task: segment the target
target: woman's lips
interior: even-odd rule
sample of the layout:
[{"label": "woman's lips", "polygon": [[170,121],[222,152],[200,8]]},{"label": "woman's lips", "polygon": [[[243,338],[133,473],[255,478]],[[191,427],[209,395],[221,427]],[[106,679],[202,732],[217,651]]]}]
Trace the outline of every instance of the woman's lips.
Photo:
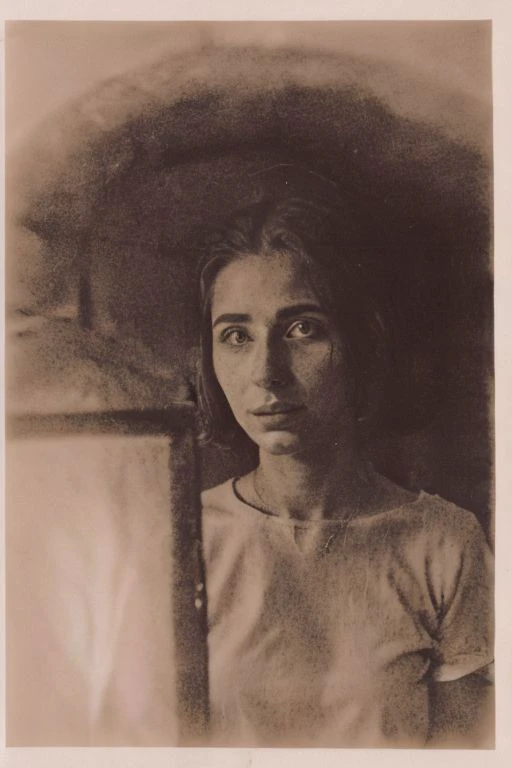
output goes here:
[{"label": "woman's lips", "polygon": [[252,415],[261,416],[268,416],[288,414],[303,409],[302,405],[290,403],[283,403],[277,402],[271,404],[263,405],[251,411]]},{"label": "woman's lips", "polygon": [[251,412],[261,425],[267,428],[285,428],[294,421],[296,417],[304,412],[305,406],[286,404],[276,404],[271,406],[263,406]]}]

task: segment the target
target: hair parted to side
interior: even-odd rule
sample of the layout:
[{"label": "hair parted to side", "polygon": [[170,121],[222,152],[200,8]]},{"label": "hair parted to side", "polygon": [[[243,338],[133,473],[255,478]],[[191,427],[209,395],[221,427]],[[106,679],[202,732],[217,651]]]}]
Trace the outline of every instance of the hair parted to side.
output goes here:
[{"label": "hair parted to side", "polygon": [[221,270],[233,261],[245,255],[264,255],[287,252],[300,258],[306,266],[308,277],[321,305],[337,326],[347,350],[354,394],[354,407],[357,420],[365,423],[365,429],[378,422],[380,407],[383,403],[390,360],[390,347],[388,333],[376,295],[374,275],[365,255],[356,221],[336,194],[323,195],[313,194],[297,196],[285,194],[265,195],[256,202],[236,211],[221,230],[215,233],[201,265],[200,282],[201,328],[198,396],[203,425],[202,441],[212,441],[221,447],[237,449],[247,438],[237,423],[214,373],[212,354],[211,306],[214,284]]}]

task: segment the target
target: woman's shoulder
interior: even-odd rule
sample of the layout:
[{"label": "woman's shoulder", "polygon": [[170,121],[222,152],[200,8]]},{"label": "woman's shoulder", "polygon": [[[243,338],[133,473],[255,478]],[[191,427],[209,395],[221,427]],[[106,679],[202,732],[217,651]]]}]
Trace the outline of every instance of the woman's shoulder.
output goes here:
[{"label": "woman's shoulder", "polygon": [[375,522],[375,535],[380,536],[384,525],[387,537],[390,532],[400,546],[404,546],[405,539],[415,546],[426,546],[428,550],[435,552],[436,548],[447,549],[454,553],[457,548],[465,549],[470,544],[481,546],[485,545],[485,536],[482,527],[474,513],[438,495],[422,490],[416,493],[412,493],[391,482],[381,475],[379,481],[384,492],[382,497],[383,511],[376,510],[376,514],[370,514],[369,523]]},{"label": "woman's shoulder", "polygon": [[231,478],[216,486],[205,490],[201,494],[201,505],[203,510],[212,509],[225,509],[231,507],[235,498],[233,492],[233,484],[234,478]]},{"label": "woman's shoulder", "polygon": [[482,526],[474,513],[440,496],[420,490],[415,500],[395,510],[388,519],[388,532],[392,527],[397,548],[404,548],[418,557],[421,553],[433,562],[445,561],[454,564],[471,553],[478,553],[486,557],[490,556],[490,549]]},{"label": "woman's shoulder", "polygon": [[383,506],[393,513],[411,515],[427,527],[466,528],[471,528],[479,525],[475,515],[466,509],[438,495],[422,490],[415,492],[409,490],[393,482],[384,476],[376,473],[377,481],[381,496]]},{"label": "woman's shoulder", "polygon": [[421,519],[422,525],[427,528],[433,528],[447,534],[451,532],[456,533],[458,538],[463,534],[472,533],[483,530],[474,513],[441,496],[420,490],[414,506],[414,511]]}]

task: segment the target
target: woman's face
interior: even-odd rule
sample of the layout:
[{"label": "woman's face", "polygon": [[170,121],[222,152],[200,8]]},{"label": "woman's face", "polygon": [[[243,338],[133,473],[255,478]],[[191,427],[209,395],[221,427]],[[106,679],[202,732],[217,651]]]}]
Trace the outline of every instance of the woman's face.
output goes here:
[{"label": "woman's face", "polygon": [[332,321],[325,312],[307,279],[305,268],[299,258],[286,253],[265,255],[243,255],[222,269],[214,282],[212,297],[212,343],[214,372],[238,423],[260,449],[273,454],[295,454],[325,445],[352,433],[353,415],[347,396],[348,373],[342,340]]}]

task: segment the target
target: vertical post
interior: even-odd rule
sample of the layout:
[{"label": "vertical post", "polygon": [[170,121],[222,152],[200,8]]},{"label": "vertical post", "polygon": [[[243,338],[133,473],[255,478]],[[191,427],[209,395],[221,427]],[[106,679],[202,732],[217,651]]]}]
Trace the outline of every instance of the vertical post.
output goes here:
[{"label": "vertical post", "polygon": [[172,581],[171,590],[172,618],[175,651],[178,742],[180,746],[205,744],[207,738],[209,718],[208,650],[207,645],[207,602],[202,545],[199,460],[194,431],[188,429],[174,432],[170,439],[169,468],[170,472],[171,574]]},{"label": "vertical post", "polygon": [[54,435],[163,435],[169,440],[169,510],[171,581],[169,585],[174,658],[168,660],[175,670],[176,731],[178,746],[207,745],[209,721],[209,702],[207,600],[204,563],[203,559],[200,492],[201,482],[195,427],[194,409],[190,404],[172,403],[165,409],[62,414],[26,415],[12,417],[9,421],[9,437],[14,438],[44,437]]}]

